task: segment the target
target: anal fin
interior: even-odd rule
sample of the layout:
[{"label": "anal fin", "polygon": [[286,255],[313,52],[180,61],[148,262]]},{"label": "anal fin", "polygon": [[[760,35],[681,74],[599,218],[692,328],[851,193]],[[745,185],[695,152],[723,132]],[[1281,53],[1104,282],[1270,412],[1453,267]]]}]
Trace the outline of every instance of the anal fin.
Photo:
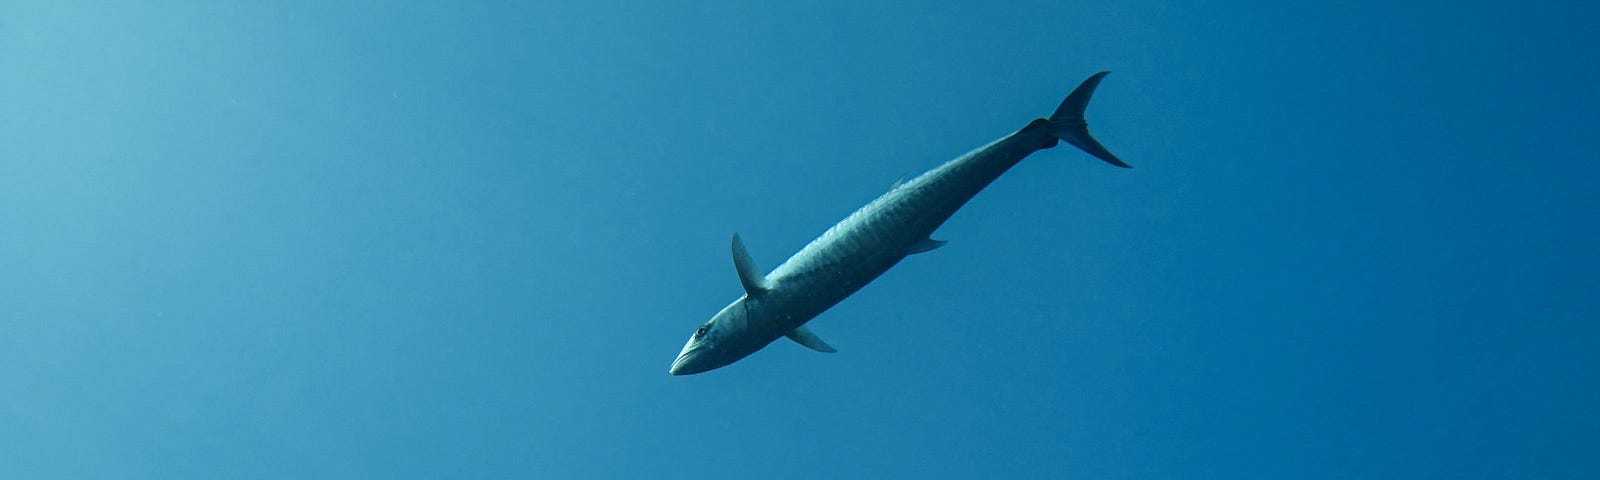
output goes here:
[{"label": "anal fin", "polygon": [[924,238],[911,246],[907,254],[914,254],[926,252],[940,247],[949,242],[945,241],[928,238]]}]

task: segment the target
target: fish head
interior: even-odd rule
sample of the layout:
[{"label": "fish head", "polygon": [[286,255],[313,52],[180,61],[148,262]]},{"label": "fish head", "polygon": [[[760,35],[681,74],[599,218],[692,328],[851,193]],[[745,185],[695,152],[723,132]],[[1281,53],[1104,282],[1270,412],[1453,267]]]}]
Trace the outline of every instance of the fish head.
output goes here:
[{"label": "fish head", "polygon": [[696,328],[671,366],[670,373],[674,375],[687,375],[700,373],[725,366],[751,353],[748,348],[743,348],[744,335],[750,322],[750,308],[744,297],[726,307],[709,320]]}]

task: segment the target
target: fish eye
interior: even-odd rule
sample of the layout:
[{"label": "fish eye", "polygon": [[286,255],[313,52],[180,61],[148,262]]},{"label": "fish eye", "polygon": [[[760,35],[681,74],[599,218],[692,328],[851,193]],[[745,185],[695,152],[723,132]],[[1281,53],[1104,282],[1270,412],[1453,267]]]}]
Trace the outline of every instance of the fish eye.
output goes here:
[{"label": "fish eye", "polygon": [[705,333],[709,330],[709,324],[699,326],[692,336],[697,339],[703,337]]}]

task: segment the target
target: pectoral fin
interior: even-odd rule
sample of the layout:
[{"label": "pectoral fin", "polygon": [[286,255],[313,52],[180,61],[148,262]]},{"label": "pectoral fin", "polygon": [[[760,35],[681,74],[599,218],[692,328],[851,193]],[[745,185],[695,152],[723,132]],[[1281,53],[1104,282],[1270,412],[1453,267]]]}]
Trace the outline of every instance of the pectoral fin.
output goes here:
[{"label": "pectoral fin", "polygon": [[732,254],[737,273],[742,284],[748,295],[755,297],[765,293],[768,288],[765,278],[743,244],[738,234],[734,234],[732,241]]},{"label": "pectoral fin", "polygon": [[789,332],[786,336],[796,342],[811,349],[821,352],[828,353],[835,353],[837,350],[826,343],[804,326],[802,325]]}]

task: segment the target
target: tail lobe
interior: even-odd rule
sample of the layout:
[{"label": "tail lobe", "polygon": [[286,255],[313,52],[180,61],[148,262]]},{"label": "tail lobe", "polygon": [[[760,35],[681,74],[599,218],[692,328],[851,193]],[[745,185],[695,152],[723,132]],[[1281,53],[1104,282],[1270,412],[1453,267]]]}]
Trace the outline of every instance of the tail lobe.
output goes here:
[{"label": "tail lobe", "polygon": [[1111,72],[1103,71],[1091,76],[1067,96],[1048,120],[1051,133],[1058,138],[1079,148],[1093,156],[1118,167],[1131,168],[1131,166],[1119,159],[1090,135],[1084,115],[1086,107],[1091,97],[1103,78]]}]

